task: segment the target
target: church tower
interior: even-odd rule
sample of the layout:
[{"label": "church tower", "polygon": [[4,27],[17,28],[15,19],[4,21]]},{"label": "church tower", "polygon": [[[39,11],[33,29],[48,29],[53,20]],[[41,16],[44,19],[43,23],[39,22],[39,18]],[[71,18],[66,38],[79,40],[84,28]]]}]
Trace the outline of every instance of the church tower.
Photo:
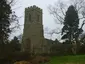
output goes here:
[{"label": "church tower", "polygon": [[43,48],[43,46],[42,48],[43,44],[44,37],[43,30],[42,17],[42,9],[41,9],[34,5],[34,6],[29,7],[25,9],[25,20],[23,34],[22,46],[22,50],[25,51],[27,51],[31,53],[36,53],[34,54],[38,53],[42,53],[43,51],[42,52]]}]

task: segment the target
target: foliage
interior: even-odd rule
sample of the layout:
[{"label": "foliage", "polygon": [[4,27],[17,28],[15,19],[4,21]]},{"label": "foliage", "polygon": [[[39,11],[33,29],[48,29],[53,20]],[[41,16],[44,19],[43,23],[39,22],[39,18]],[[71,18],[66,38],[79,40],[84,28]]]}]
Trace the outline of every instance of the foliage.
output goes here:
[{"label": "foliage", "polygon": [[10,45],[11,49],[13,52],[20,51],[21,47],[21,44],[20,44],[18,39],[15,35],[14,39],[11,40]]},{"label": "foliage", "polygon": [[[14,10],[13,12],[11,8],[11,4],[12,4],[14,0],[9,0],[11,1],[5,0],[1,0],[0,3],[0,51],[1,53],[5,51],[10,49],[9,42],[9,36],[13,29],[13,28],[17,27],[15,26],[10,28],[11,24],[16,21],[18,22],[18,19],[16,15],[15,14],[14,12],[13,14]],[[16,26],[18,24],[17,22]]]},{"label": "foliage", "polygon": [[[75,8],[73,5],[69,6],[68,10],[67,9],[66,16],[65,17],[64,25],[62,29],[62,34],[63,36],[62,36],[62,39],[68,39],[69,41],[76,40],[78,36],[79,37],[79,33],[78,32],[79,32],[78,24],[79,25],[79,17],[78,17],[78,14]],[[64,35],[63,35],[64,34]]]},{"label": "foliage", "polygon": [[[55,19],[57,24],[60,24],[60,27],[62,24],[63,28],[58,27],[63,31],[58,32],[60,33],[54,33],[57,34],[61,33],[62,37],[61,39],[64,39],[69,42],[64,42],[64,44],[67,43],[72,43],[73,44],[75,40],[76,44],[75,42],[76,45],[72,46],[76,48],[72,50],[76,50],[77,53],[79,50],[80,45],[79,36],[83,31],[83,27],[85,24],[85,3],[84,5],[85,1],[85,0],[70,0],[72,1],[68,0],[67,4],[65,1],[62,1],[58,0],[57,3],[53,4],[55,5],[50,5],[49,7],[50,15],[51,13],[54,17],[54,19]],[[66,10],[68,10],[69,5],[71,6],[72,4],[73,8],[73,12],[70,7],[69,11],[70,9],[69,13],[68,11],[66,13]]]},{"label": "foliage", "polygon": [[79,50],[78,54],[85,54],[85,44],[83,45],[81,45]]},{"label": "foliage", "polygon": [[8,41],[9,33],[11,32],[9,28],[10,24],[10,15],[12,12],[11,8],[9,4],[7,4],[6,0],[1,0],[0,3],[0,43],[6,43]]},{"label": "foliage", "polygon": [[5,52],[7,53],[1,55],[0,58],[0,64],[12,64],[16,61],[28,60],[32,59],[31,55],[27,52],[13,52],[9,53]]},{"label": "foliage", "polygon": [[[10,3],[9,0],[2,0],[0,1],[0,63],[3,60],[4,61],[9,59],[6,58],[9,57],[9,56],[12,53],[12,50],[14,52],[14,51],[20,51],[20,44],[18,39],[15,37],[14,40],[11,41],[11,43],[9,43],[9,39],[8,38],[9,38],[9,36],[12,31],[13,28],[10,28],[11,23],[15,21],[18,21],[17,16],[15,14],[14,15],[12,9],[11,9],[11,4],[14,0],[10,0]],[[4,63],[1,63],[1,64],[4,64]],[[14,43],[14,42],[16,42]],[[4,59],[4,60],[3,59]]]}]

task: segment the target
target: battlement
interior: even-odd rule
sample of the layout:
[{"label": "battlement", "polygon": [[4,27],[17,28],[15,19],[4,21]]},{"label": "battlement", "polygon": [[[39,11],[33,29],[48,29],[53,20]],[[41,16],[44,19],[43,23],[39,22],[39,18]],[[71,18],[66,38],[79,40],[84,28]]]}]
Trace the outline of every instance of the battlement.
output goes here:
[{"label": "battlement", "polygon": [[29,11],[36,10],[40,12],[42,12],[42,9],[36,6],[37,5],[32,5],[34,6],[31,6],[25,9],[25,10]]}]

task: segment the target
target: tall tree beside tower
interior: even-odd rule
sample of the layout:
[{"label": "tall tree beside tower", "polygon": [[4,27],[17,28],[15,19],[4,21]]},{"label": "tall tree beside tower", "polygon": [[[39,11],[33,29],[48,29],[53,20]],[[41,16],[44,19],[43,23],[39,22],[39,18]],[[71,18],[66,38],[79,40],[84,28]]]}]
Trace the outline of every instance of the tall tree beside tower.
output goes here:
[{"label": "tall tree beside tower", "polygon": [[6,0],[1,0],[0,3],[0,43],[6,43],[8,40],[9,33],[11,32],[9,28],[10,24],[10,15],[12,12],[11,8],[9,4],[8,5]]},{"label": "tall tree beside tower", "polygon": [[[15,11],[12,11],[11,4],[15,1],[13,0],[1,0],[0,3],[0,52],[2,53],[7,49],[6,45],[10,45],[7,43],[9,43],[9,39],[8,39],[11,32],[12,32],[13,28],[11,29],[10,27],[11,23],[15,22],[16,20],[18,22],[17,16],[14,14],[12,13]],[[14,27],[16,27],[15,25]]]},{"label": "tall tree beside tower", "polygon": [[62,29],[62,36],[63,34],[62,39],[68,39],[71,43],[71,41],[76,39],[75,35],[76,37],[79,29],[78,27],[79,23],[79,21],[78,14],[75,8],[73,7],[75,6],[70,5],[72,6],[69,6],[68,10],[67,10],[64,22],[64,25]]},{"label": "tall tree beside tower", "polygon": [[78,50],[80,45],[80,44],[78,40],[79,36],[83,31],[82,28],[79,28],[79,21],[78,12],[72,4],[71,6],[69,6],[68,10],[67,10],[64,22],[64,25],[62,29],[62,36],[63,34],[62,39],[64,39],[68,40],[70,44],[73,44],[73,46],[72,50],[75,55]]},{"label": "tall tree beside tower", "polygon": [[[53,33],[57,34],[61,33],[62,35],[62,39],[64,39],[68,41],[68,43],[72,43],[72,41],[75,41],[77,45],[77,49],[78,47],[79,49],[81,42],[79,42],[79,38],[78,40],[80,34],[83,32],[83,28],[85,24],[85,3],[84,5],[85,1],[85,0],[70,0],[72,1],[69,0],[68,3],[68,5],[66,2],[58,0],[56,4],[52,5],[51,4],[48,8],[51,15],[52,14],[54,16],[54,20],[55,19],[57,24],[64,25],[62,29],[60,27],[61,31],[59,33],[58,31]],[[78,24],[81,23],[80,25]],[[72,6],[69,6],[70,5]]]}]

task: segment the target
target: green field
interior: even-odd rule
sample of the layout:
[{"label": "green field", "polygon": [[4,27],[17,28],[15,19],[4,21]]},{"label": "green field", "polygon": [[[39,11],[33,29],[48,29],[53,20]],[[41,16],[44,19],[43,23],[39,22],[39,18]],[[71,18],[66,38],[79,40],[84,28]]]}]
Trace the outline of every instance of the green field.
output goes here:
[{"label": "green field", "polygon": [[46,63],[49,64],[85,64],[85,55],[78,55],[74,56],[55,56],[50,58],[50,62]]}]

